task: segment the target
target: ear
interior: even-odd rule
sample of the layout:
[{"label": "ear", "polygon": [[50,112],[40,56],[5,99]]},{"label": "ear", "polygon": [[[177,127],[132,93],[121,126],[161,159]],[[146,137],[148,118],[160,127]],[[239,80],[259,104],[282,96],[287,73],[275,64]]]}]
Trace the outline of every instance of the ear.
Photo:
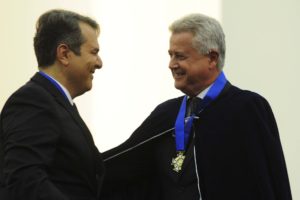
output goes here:
[{"label": "ear", "polygon": [[67,66],[69,63],[70,54],[71,50],[69,49],[68,45],[62,43],[58,45],[56,50],[57,56],[57,60],[65,66]]},{"label": "ear", "polygon": [[217,51],[211,50],[207,55],[210,61],[209,60],[211,68],[211,69],[213,68],[217,68],[218,59],[219,57],[219,53]]}]

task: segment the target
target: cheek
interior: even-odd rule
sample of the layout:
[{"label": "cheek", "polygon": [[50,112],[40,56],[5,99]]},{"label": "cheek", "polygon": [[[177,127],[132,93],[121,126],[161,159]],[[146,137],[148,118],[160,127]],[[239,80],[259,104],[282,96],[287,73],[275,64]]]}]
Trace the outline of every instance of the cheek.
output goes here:
[{"label": "cheek", "polygon": [[197,82],[202,80],[207,76],[209,71],[208,68],[201,66],[194,66],[194,67],[187,71],[188,75],[188,77],[187,75],[189,81],[192,82]]},{"label": "cheek", "polygon": [[87,66],[85,66],[87,70],[92,70],[97,62],[98,61],[94,58],[89,58],[91,59],[87,60],[88,61],[84,64]]}]

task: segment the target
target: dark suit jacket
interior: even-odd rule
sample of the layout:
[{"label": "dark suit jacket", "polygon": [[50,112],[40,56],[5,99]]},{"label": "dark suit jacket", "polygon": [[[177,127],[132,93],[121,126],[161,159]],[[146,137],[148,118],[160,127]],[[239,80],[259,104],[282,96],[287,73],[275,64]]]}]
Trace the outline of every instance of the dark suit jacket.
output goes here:
[{"label": "dark suit jacket", "polygon": [[99,194],[103,176],[103,164],[101,156],[94,144],[92,136],[76,109],[74,109],[68,101],[51,82],[38,73],[31,78],[31,80],[13,94],[6,103],[1,113],[0,124],[0,157],[0,200],[35,200],[39,199],[52,200],[64,200],[68,199],[83,200],[95,200]]},{"label": "dark suit jacket", "polygon": [[[276,123],[271,109],[267,101],[261,95],[232,86],[228,83],[218,98],[214,101],[200,113],[198,113],[199,119],[194,122],[195,137],[194,141],[195,159],[186,159],[187,162],[196,163],[195,167],[197,171],[199,184],[203,200],[292,200],[287,171]],[[182,98],[182,96],[165,102],[159,105],[125,143],[103,154],[107,170],[104,187],[104,196],[108,199],[112,197],[116,199],[162,199],[162,180],[165,176],[159,170],[157,162],[163,158],[163,153],[158,153],[165,151],[165,146],[162,141],[168,142],[174,133],[173,129]],[[186,199],[195,199],[195,196],[186,195]],[[188,173],[186,170],[191,168],[183,168],[183,173]],[[164,163],[170,163],[170,159]]]}]

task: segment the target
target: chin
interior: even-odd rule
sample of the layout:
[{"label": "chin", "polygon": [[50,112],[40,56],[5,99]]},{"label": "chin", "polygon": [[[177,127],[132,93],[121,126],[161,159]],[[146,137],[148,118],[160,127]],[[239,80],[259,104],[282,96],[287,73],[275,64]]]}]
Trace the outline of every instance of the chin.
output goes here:
[{"label": "chin", "polygon": [[93,85],[92,82],[93,81],[91,81],[87,83],[86,87],[87,91],[91,90]]},{"label": "chin", "polygon": [[175,84],[175,88],[179,90],[183,93],[190,96],[192,95],[189,89],[184,86],[186,85],[183,85]]},{"label": "chin", "polygon": [[175,85],[174,83],[175,88],[179,90],[183,90],[185,87],[185,85],[181,83],[175,82]]},{"label": "chin", "polygon": [[92,86],[90,86],[86,88],[86,91],[90,91],[92,88]]}]

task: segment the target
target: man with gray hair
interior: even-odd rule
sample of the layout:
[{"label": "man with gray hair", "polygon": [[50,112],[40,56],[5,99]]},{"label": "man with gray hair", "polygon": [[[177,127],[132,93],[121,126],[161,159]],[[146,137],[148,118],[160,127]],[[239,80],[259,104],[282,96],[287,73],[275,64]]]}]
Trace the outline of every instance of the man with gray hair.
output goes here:
[{"label": "man with gray hair", "polygon": [[170,59],[169,66],[175,82],[175,87],[186,95],[169,100],[157,106],[150,115],[132,135],[126,142],[115,148],[104,153],[107,176],[105,180],[105,192],[107,197],[135,199],[192,200],[192,199],[213,200],[256,200],[260,199],[269,200],[288,200],[292,199],[284,156],[275,119],[270,106],[266,99],[256,93],[238,88],[230,84],[222,70],[224,65],[225,55],[225,36],[219,23],[214,19],[201,14],[192,14],[175,21],[170,27],[171,33],[169,51]]}]

